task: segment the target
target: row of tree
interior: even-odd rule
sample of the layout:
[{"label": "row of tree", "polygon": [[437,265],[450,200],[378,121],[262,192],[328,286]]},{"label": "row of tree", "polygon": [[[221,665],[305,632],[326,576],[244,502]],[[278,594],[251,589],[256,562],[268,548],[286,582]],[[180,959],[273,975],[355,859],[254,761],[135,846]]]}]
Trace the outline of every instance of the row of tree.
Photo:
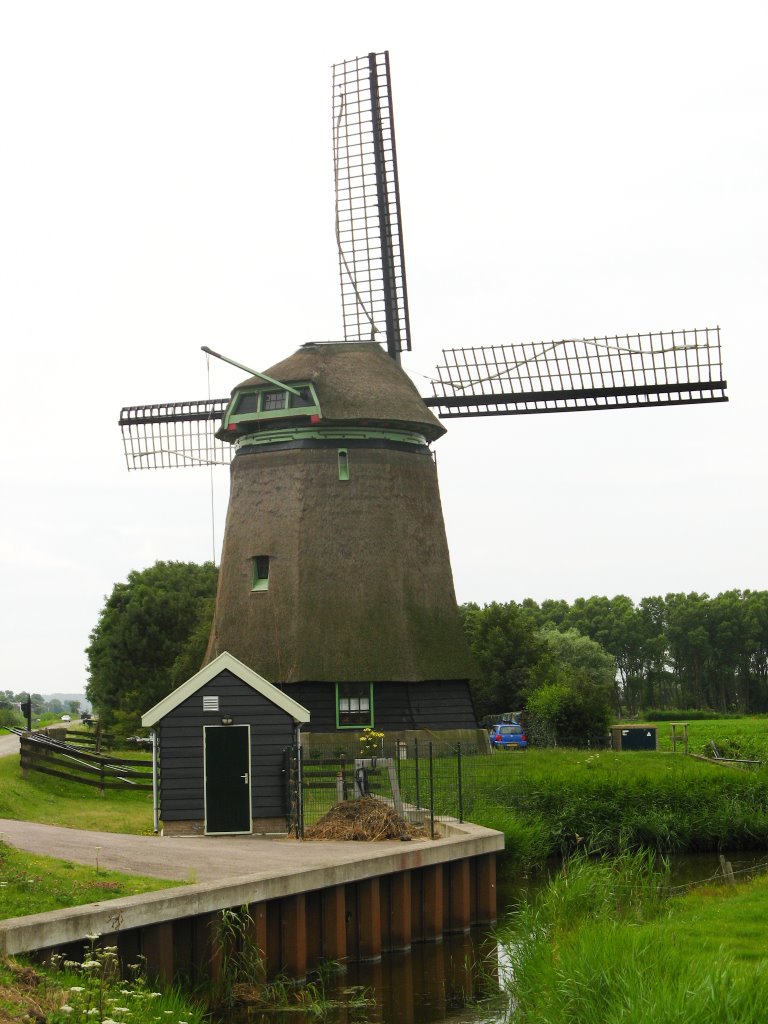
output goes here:
[{"label": "row of tree", "polygon": [[[525,709],[576,734],[601,732],[611,715],[628,716],[650,709],[707,709],[758,713],[768,711],[768,591],[730,591],[714,597],[693,593],[644,598],[636,605],[628,596],[579,598],[571,604],[555,600],[463,605],[460,613],[479,670],[471,685],[479,717]],[[86,693],[101,716],[104,728],[118,735],[129,735],[137,730],[141,714],[200,669],[212,620],[217,574],[214,564],[159,562],[115,585],[103,608],[87,649],[90,677]]]},{"label": "row of tree", "polygon": [[648,597],[635,604],[628,596],[580,598],[573,602],[549,600],[539,604],[529,599],[519,603],[462,606],[462,614],[470,643],[480,670],[473,687],[479,707],[521,707],[541,681],[540,648],[542,629],[554,627],[559,633],[573,630],[597,643],[614,658],[613,707],[617,715],[632,715],[644,709],[710,709],[721,712],[768,713],[768,592],[732,590],[713,597],[695,593]]}]

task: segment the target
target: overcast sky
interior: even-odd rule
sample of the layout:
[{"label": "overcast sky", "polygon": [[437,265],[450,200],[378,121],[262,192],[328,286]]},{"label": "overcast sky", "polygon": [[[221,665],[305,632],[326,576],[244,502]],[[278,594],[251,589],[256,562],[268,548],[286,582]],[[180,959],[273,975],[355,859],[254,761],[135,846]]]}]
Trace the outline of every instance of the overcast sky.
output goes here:
[{"label": "overcast sky", "polygon": [[729,405],[454,421],[435,447],[458,599],[480,601],[610,595],[768,588],[768,466],[765,431],[768,138],[768,9],[764,3],[488,3],[213,3],[8,0],[0,5],[0,302],[2,452],[1,615],[6,687],[44,692],[83,690],[87,639],[113,583],[159,560],[218,560],[227,496],[227,471],[202,469],[127,472],[117,422],[121,406],[227,395],[244,373],[218,363],[207,370],[203,344],[265,369],[307,341],[342,337],[333,202],[330,65],[372,50],[390,49],[414,351],[403,363],[425,395],[442,348],[721,325]]}]

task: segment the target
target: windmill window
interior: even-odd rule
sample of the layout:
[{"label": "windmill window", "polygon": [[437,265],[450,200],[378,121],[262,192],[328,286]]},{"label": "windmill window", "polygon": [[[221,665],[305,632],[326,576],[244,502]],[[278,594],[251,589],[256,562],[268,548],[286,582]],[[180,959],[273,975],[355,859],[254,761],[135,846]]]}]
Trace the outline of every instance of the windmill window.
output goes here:
[{"label": "windmill window", "polygon": [[282,391],[271,391],[262,393],[262,411],[273,411],[285,409],[285,403],[286,393]]},{"label": "windmill window", "polygon": [[255,392],[241,395],[238,399],[236,407],[234,411],[236,415],[249,414],[257,413],[258,396]]},{"label": "windmill window", "polygon": [[372,683],[340,683],[336,685],[337,709],[337,728],[361,728],[373,726],[373,704]]},{"label": "windmill window", "polygon": [[312,406],[316,403],[308,387],[302,387],[298,389],[299,395],[290,394],[289,399],[289,404],[291,408],[298,408]]},{"label": "windmill window", "polygon": [[252,562],[252,591],[267,591],[269,584],[270,556],[261,555],[253,557]]}]

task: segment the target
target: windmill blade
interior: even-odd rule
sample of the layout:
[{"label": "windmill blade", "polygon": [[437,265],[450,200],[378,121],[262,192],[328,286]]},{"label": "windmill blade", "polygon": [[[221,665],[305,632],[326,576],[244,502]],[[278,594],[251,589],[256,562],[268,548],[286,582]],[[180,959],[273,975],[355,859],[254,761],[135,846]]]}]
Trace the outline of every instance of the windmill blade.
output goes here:
[{"label": "windmill blade", "polygon": [[434,395],[423,399],[441,418],[564,412],[728,401],[722,370],[719,327],[711,328],[595,338],[444,350],[437,380],[433,381]]},{"label": "windmill blade", "polygon": [[122,408],[119,423],[122,431],[124,448],[128,469],[170,468],[217,465],[229,465],[233,453],[232,446],[217,439],[214,434],[231,399],[226,398],[187,402],[162,404]]},{"label": "windmill blade", "polygon": [[388,51],[349,60],[333,66],[333,135],[336,196],[336,233],[339,256],[344,334],[345,341],[377,340],[386,343],[390,356],[399,362],[399,352],[411,350],[390,76]]}]

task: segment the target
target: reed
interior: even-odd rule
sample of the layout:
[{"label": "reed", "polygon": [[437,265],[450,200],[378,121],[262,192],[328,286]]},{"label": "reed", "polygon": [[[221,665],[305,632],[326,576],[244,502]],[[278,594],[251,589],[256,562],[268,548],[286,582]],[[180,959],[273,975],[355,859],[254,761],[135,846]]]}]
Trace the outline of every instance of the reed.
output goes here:
[{"label": "reed", "polygon": [[768,986],[768,971],[763,965],[715,948],[702,950],[700,943],[686,941],[686,914],[701,917],[701,905],[668,900],[666,872],[650,854],[623,854],[612,861],[591,861],[583,856],[568,861],[562,874],[551,881],[534,901],[524,903],[499,929],[499,938],[509,965],[505,983],[515,1010],[515,1020],[530,1024],[603,1024],[607,1021],[630,1020],[635,1024],[669,1024],[680,1021],[695,1021],[699,1024],[751,1024],[764,1020]]}]

